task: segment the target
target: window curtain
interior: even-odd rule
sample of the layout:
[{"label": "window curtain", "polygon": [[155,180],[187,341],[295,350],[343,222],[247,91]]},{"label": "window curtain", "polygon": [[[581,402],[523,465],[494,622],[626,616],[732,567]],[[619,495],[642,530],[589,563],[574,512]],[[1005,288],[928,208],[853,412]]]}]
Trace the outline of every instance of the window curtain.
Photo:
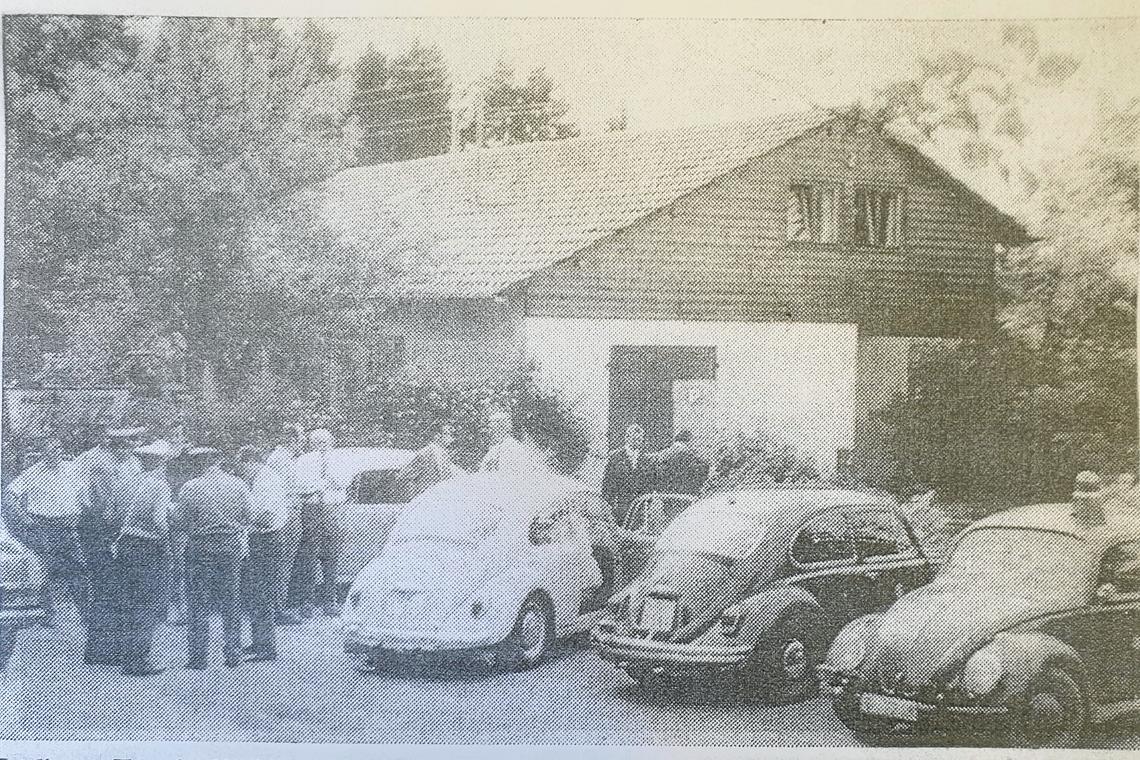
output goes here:
[{"label": "window curtain", "polygon": [[789,240],[801,241],[834,242],[836,238],[836,205],[834,188],[804,185],[791,185],[788,199],[788,221],[787,236]]},{"label": "window curtain", "polygon": [[897,247],[901,241],[900,201],[898,193],[864,188],[858,188],[856,192],[856,240],[862,244],[883,247]]}]

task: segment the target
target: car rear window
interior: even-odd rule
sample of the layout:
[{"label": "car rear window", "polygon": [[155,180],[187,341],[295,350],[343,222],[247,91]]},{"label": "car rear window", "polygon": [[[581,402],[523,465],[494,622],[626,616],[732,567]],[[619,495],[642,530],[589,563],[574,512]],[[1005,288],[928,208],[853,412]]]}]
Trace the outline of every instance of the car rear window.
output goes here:
[{"label": "car rear window", "polygon": [[408,502],[407,489],[403,488],[399,478],[400,471],[395,469],[365,471],[359,474],[353,479],[349,492],[351,501],[361,504],[397,504]]}]

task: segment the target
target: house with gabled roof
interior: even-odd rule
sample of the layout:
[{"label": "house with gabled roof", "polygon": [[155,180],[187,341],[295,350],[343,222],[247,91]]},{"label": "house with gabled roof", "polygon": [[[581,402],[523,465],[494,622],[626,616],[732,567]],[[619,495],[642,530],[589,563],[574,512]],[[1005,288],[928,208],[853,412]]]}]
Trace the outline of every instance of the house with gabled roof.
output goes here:
[{"label": "house with gabled roof", "polygon": [[528,363],[585,418],[594,452],[603,455],[630,421],[646,427],[650,445],[663,445],[681,425],[706,438],[759,428],[782,436],[813,455],[825,470],[854,449],[874,460],[876,416],[906,384],[909,349],[916,341],[980,337],[993,327],[995,249],[1030,242],[1023,225],[906,143],[859,119],[812,111],[751,122],[601,135],[464,152],[342,171],[316,188],[322,222],[359,255],[384,264],[364,295],[374,306],[374,339],[346,359],[348,376],[378,372],[458,383],[494,380]]}]

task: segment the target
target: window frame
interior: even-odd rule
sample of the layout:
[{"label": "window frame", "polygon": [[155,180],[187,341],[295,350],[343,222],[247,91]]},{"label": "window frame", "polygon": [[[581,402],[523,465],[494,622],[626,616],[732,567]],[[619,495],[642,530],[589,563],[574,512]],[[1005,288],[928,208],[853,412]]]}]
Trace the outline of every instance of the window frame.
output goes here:
[{"label": "window frame", "polygon": [[[814,512],[799,523],[794,532],[787,548],[787,554],[791,566],[799,570],[810,571],[822,569],[855,566],[859,564],[859,558],[855,543],[850,533],[850,522],[847,515],[848,507],[841,506],[827,508]],[[826,515],[837,514],[842,522],[851,547],[851,557],[815,562],[801,562],[795,555],[795,548],[800,537],[807,526]]]},{"label": "window frame", "polygon": [[849,528],[853,528],[852,521],[856,516],[863,514],[881,514],[893,519],[901,531],[900,535],[905,541],[908,548],[902,552],[896,552],[889,554],[864,556],[859,550],[858,542],[852,533],[851,537],[855,548],[857,564],[875,564],[910,559],[916,559],[922,556],[920,547],[910,527],[900,514],[884,507],[869,506],[865,508],[850,510],[846,513]]},{"label": "window frame", "polygon": [[[846,186],[841,182],[830,180],[793,177],[788,180],[784,187],[785,194],[785,206],[783,210],[783,232],[781,236],[785,244],[796,246],[808,246],[834,248],[841,247],[845,242],[845,223],[843,211],[845,204]],[[788,233],[787,205],[793,188],[798,186],[829,188],[833,190],[835,194],[834,208],[835,212],[834,226],[835,232],[834,240],[801,240],[790,237]]]},{"label": "window frame", "polygon": [[[859,181],[851,183],[849,187],[850,197],[850,203],[848,207],[851,214],[850,237],[852,246],[861,251],[877,251],[891,253],[901,252],[907,245],[908,237],[907,233],[908,221],[908,195],[904,186],[890,183]],[[898,196],[899,219],[899,239],[895,245],[881,245],[869,242],[860,242],[856,234],[858,217],[857,198],[858,190],[868,190],[878,192],[893,192]]]}]

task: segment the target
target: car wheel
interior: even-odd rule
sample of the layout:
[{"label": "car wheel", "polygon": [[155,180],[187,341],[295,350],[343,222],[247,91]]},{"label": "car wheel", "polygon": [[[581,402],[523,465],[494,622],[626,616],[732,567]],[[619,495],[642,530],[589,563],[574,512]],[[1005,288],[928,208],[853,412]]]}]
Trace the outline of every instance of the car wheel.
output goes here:
[{"label": "car wheel", "polygon": [[784,619],[763,636],[754,649],[741,683],[743,697],[773,704],[790,704],[804,700],[816,693],[818,686],[816,668],[820,660],[820,648],[817,643],[818,623],[815,616],[805,613],[800,613]]},{"label": "car wheel", "polygon": [[1082,740],[1087,720],[1087,706],[1080,687],[1075,679],[1062,668],[1050,668],[1039,674],[1031,683],[1023,695],[1012,707],[1009,719],[1008,739],[1011,746],[1030,748],[1054,748],[1078,746]]},{"label": "car wheel", "polygon": [[535,667],[547,655],[554,639],[554,615],[552,606],[544,595],[536,593],[527,598],[520,609],[513,629],[507,641],[508,667],[512,670],[520,671]]}]

